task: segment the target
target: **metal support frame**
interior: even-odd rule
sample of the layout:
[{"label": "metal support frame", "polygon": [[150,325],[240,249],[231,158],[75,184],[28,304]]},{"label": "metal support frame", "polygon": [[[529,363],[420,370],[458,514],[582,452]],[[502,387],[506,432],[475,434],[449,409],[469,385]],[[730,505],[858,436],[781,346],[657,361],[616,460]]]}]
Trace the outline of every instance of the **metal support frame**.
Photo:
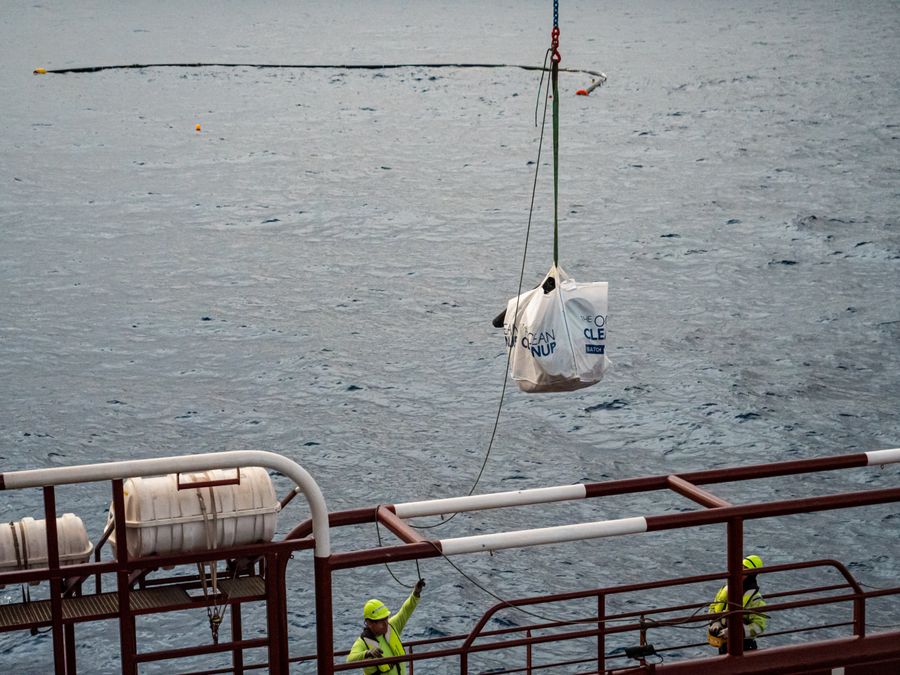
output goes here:
[{"label": "metal support frame", "polygon": [[324,675],[333,673],[333,655],[334,649],[333,638],[332,577],[328,558],[315,557],[314,562],[314,567],[316,618],[317,668],[317,674]]},{"label": "metal support frame", "polygon": [[[142,579],[148,570],[138,561],[129,560],[128,552],[123,481],[128,478],[219,469],[238,469],[243,466],[260,466],[280,472],[293,480],[297,486],[292,494],[302,492],[309,502],[316,560],[330,556],[330,537],[327,508],[319,487],[305,469],[285,457],[270,452],[240,451],[52,468],[0,473],[0,490],[43,487],[47,527],[48,571],[35,570],[6,575],[27,580],[49,577],[55,672],[64,675],[75,672],[74,622],[64,623],[62,611],[63,596],[59,562],[54,491],[54,485],[111,480],[118,555],[114,563],[101,563],[72,566],[73,577],[82,568],[89,568],[88,575],[94,575],[99,593],[101,573],[115,570],[122,671],[124,675],[137,675],[138,663],[158,659],[217,650],[195,648],[137,655],[135,614],[130,602],[132,577]],[[308,547],[299,541],[284,546],[273,544],[247,547],[243,550],[267,549],[267,612],[270,623],[270,659],[280,672],[288,672],[286,608],[283,592],[286,566],[292,550]],[[241,651],[248,646],[256,646],[259,641],[242,641],[239,637],[224,647],[232,649],[235,662],[242,661]],[[197,556],[174,556],[175,564]],[[164,565],[167,559],[160,556],[152,566]],[[329,585],[326,607],[331,606]],[[331,642],[330,630],[325,637]]]},{"label": "metal support frame", "polygon": [[[243,640],[242,617],[241,603],[231,606],[231,615],[230,619],[231,629],[231,637],[233,642],[239,642]],[[236,647],[232,651],[232,668],[235,675],[243,675],[244,669],[243,650]]]},{"label": "metal support frame", "polygon": [[[423,516],[663,489],[671,490],[703,506],[704,510],[666,515],[637,517],[431,541],[424,541],[404,528],[387,526],[407,544],[331,556],[326,565],[329,574],[336,570],[441,555],[445,556],[637,533],[724,523],[727,529],[728,653],[732,658],[744,655],[743,615],[743,520],[900,501],[900,488],[737,506],[704,489],[700,485],[900,462],[900,448],[830,458],[795,461],[746,467],[591,484],[535,489],[379,506],[377,518],[387,524],[389,511],[404,519]],[[460,673],[468,672],[468,650],[473,649],[472,641],[480,629],[477,625],[459,652]],[[864,610],[863,596],[854,598],[855,630],[858,634]],[[365,516],[345,511],[347,520],[370,522]],[[350,668],[341,666],[323,671],[319,648],[320,675]],[[507,645],[543,642],[542,638],[530,638],[522,642],[512,641]],[[599,644],[610,630],[601,627],[596,634]],[[332,514],[332,520],[339,520],[342,515]]]},{"label": "metal support frame", "polygon": [[598,629],[597,642],[597,666],[598,672],[604,672],[605,668],[605,657],[606,645],[605,636],[606,606],[606,598],[604,593],[598,593],[597,598],[597,625]]},{"label": "metal support frame", "polygon": [[60,568],[54,487],[44,487],[43,492],[45,515],[48,570],[51,572],[50,585],[51,615],[53,620],[52,633],[55,673],[59,675],[67,675],[65,639],[62,622],[61,580],[57,574]]},{"label": "metal support frame", "polygon": [[[74,621],[63,617],[63,580],[67,579],[66,594],[80,592],[80,583],[93,574],[99,579],[102,574],[115,574],[123,674],[136,675],[139,662],[230,651],[234,673],[248,669],[242,650],[267,646],[270,672],[286,673],[291,660],[287,643],[286,568],[293,552],[313,547],[317,630],[315,659],[320,675],[359,668],[358,664],[334,663],[332,612],[332,575],[336,570],[414,559],[720,523],[727,527],[728,656],[703,660],[714,673],[733,672],[719,663],[767,663],[791,650],[779,648],[743,654],[743,529],[745,520],[900,501],[900,487],[756,504],[732,505],[700,485],[900,462],[900,448],[853,455],[590,484],[390,505],[328,514],[321,494],[309,474],[293,462],[272,453],[239,452],[25,471],[0,474],[0,490],[42,486],[47,524],[48,568],[0,573],[0,583],[50,581],[50,621],[37,624],[52,626],[55,672],[70,675],[75,673]],[[253,465],[272,468],[292,478],[309,500],[311,519],[293,529],[287,540],[199,554],[185,554],[133,560],[128,557],[123,480],[130,477]],[[220,559],[225,555],[258,560],[265,575],[268,639],[243,640],[239,599],[232,613],[232,640],[225,644],[137,654],[135,617],[138,612],[132,604],[131,585],[153,567]],[[704,507],[699,510],[439,540],[426,540],[406,519],[416,516],[632,493],[668,489]],[[540,668],[530,661],[532,645],[584,638],[596,639],[598,672],[606,670],[606,635],[642,629],[646,623],[609,626],[605,603],[609,594],[722,579],[716,574],[501,603],[504,607],[596,596],[597,616],[586,619],[589,629],[570,630],[560,635],[536,635],[531,628],[563,627],[569,622],[485,632],[484,624],[501,605],[488,611],[458,647],[416,652],[406,660],[458,657],[462,674],[467,672],[470,653],[525,646],[527,670]],[[54,484],[111,480],[118,556],[114,562],[96,562],[67,567],[68,576],[60,571]],[[865,634],[866,599],[900,594],[900,588],[864,592],[846,569],[835,560],[768,566],[767,573],[824,564],[838,568],[851,592],[822,599],[803,600],[767,606],[767,612],[834,602],[853,602],[853,647],[844,651],[855,659],[880,658],[900,665],[900,634]],[[399,545],[336,554],[331,552],[329,526],[379,521],[402,541]],[[524,629],[524,637],[475,644],[483,636],[504,634]],[[677,663],[658,667],[658,671],[685,672]],[[791,654],[803,653],[810,663],[817,662],[810,650],[792,650]],[[163,611],[183,609],[183,604],[166,607]],[[822,649],[832,649],[832,643],[822,642]],[[140,582],[149,589],[160,587]]]},{"label": "metal support frame", "polygon": [[275,664],[273,672],[282,672],[277,669],[282,661],[280,638],[282,634],[280,623],[276,612],[273,608],[278,606],[279,602],[278,571],[279,564],[275,553],[266,555],[266,600],[267,610],[266,614],[268,642],[268,664]]},{"label": "metal support frame", "polygon": [[727,637],[728,653],[733,656],[739,656],[743,654],[744,631],[743,624],[743,577],[741,573],[743,556],[743,521],[739,518],[732,518],[727,525],[727,561],[728,569],[727,608],[728,612]]},{"label": "metal support frame", "polygon": [[137,675],[137,665],[134,659],[137,651],[136,638],[136,627],[130,604],[130,579],[129,556],[127,548],[127,538],[123,483],[122,479],[112,480],[113,498],[113,506],[115,521],[117,572],[116,570],[120,640],[120,645],[123,675]]}]

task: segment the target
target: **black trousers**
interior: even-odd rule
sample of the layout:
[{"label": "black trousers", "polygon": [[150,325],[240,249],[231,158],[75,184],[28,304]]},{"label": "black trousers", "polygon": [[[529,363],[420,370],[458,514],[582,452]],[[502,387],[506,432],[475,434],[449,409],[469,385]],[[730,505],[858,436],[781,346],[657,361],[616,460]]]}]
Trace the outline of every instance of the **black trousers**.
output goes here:
[{"label": "black trousers", "polygon": [[[757,644],[755,640],[746,638],[744,640],[744,651],[749,651],[757,649]],[[723,643],[719,648],[719,654],[727,654],[728,650],[727,643]]]}]

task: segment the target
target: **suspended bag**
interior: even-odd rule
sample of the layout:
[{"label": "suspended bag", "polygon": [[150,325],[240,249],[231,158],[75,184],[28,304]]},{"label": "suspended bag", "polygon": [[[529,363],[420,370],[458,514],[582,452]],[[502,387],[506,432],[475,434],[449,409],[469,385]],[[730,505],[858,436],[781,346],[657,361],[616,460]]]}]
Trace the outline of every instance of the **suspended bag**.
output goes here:
[{"label": "suspended bag", "polygon": [[561,268],[553,265],[540,286],[508,301],[504,322],[504,331],[507,347],[511,345],[510,370],[511,376],[523,391],[531,393],[571,391],[590,386],[600,381],[611,363],[606,355],[607,294],[608,282],[578,283]]}]

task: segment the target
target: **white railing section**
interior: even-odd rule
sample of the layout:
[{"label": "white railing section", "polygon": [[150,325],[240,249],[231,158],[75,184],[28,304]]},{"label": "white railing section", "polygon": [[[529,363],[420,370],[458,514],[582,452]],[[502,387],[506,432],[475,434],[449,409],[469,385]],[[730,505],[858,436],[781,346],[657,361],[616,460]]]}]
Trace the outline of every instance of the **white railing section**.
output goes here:
[{"label": "white railing section", "polygon": [[896,448],[892,449],[886,449],[875,451],[866,452],[865,455],[867,456],[869,465],[882,465],[900,462],[900,448]]},{"label": "white railing section", "polygon": [[443,555],[451,555],[540,545],[647,532],[647,520],[643,517],[630,517],[620,519],[507,532],[447,539],[439,541]]},{"label": "white railing section", "polygon": [[303,493],[309,505],[315,541],[315,557],[326,558],[330,556],[330,536],[327,506],[319,486],[308,472],[295,462],[276,453],[261,451],[232,451],[226,452],[112,462],[86,465],[17,471],[0,474],[5,490],[133,478],[219,469],[231,469],[250,466],[256,466],[274,470],[294,481],[298,491]]},{"label": "white railing section", "polygon": [[400,518],[409,518],[504,507],[561,501],[586,498],[586,487],[582,484],[572,485],[504,492],[479,495],[402,503],[395,505],[396,513]]}]

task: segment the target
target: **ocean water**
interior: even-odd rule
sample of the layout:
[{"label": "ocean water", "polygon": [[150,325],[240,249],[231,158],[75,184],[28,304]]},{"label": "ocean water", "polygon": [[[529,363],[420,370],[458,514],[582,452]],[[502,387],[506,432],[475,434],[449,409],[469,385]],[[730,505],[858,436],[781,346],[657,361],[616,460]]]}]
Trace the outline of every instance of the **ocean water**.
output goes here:
[{"label": "ocean water", "polygon": [[[534,122],[540,74],[517,68],[308,69],[239,67],[155,68],[34,76],[33,69],[156,63],[325,64],[468,63],[540,65],[550,38],[550,2],[406,2],[339,0],[330,3],[6,2],[0,10],[0,454],[3,470],[252,448],[283,453],[311,472],[332,510],[466,494],[485,458],[504,383],[506,348],[491,320],[518,288],[540,133]],[[609,83],[588,97],[575,96],[589,75],[561,75],[560,262],[576,279],[610,284],[609,353],[615,367],[599,385],[569,394],[530,396],[508,388],[479,493],[867,451],[900,446],[900,5],[893,2],[704,2],[560,2],[562,66],[606,72]],[[606,586],[724,569],[724,527],[479,555],[455,561],[467,576],[439,559],[422,562],[426,595],[407,632],[408,638],[465,632],[496,598]],[[886,506],[745,524],[746,543],[771,563],[837,557],[870,587],[897,586],[900,509]],[[647,497],[466,515],[427,532],[435,538],[679,510],[685,502]],[[736,503],[897,485],[898,467],[715,489]],[[359,606],[373,594],[398,607],[407,591],[381,567],[336,575],[335,638],[348,646],[357,633]],[[550,145],[545,137],[523,283],[538,282],[553,260]],[[289,600],[293,652],[311,651],[314,640],[309,560],[298,555]],[[50,635],[0,634],[0,664],[26,673],[52,669]],[[204,616],[187,613],[174,620],[139,622],[141,646],[162,649],[209,638]],[[78,627],[82,672],[116,672],[116,625]],[[108,487],[61,489],[58,508],[80,514],[95,542],[105,523]],[[40,493],[4,494],[3,519],[40,513]],[[334,534],[337,550],[378,545],[374,527]],[[898,609],[885,601],[868,615],[874,626],[900,626]],[[700,628],[656,637],[669,645],[704,641]],[[307,515],[298,499],[280,518],[281,531]],[[391,569],[410,585],[418,570],[410,562]],[[680,602],[709,600],[716,588],[699,588]]]}]

